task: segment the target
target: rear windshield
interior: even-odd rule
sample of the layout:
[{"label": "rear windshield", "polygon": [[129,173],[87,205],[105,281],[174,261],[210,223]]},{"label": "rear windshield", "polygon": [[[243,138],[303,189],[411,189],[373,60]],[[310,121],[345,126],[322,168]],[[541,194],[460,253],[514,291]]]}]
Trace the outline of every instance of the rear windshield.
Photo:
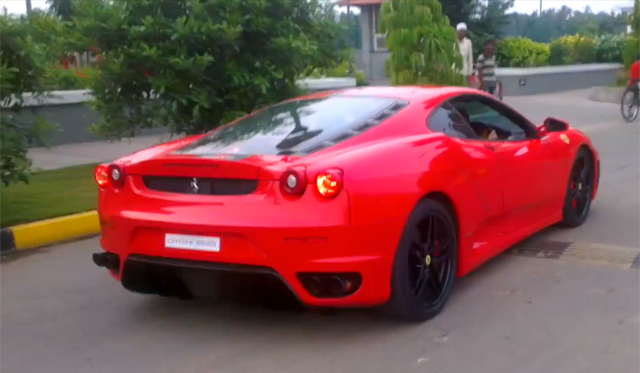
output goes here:
[{"label": "rear windshield", "polygon": [[180,153],[204,156],[208,155],[225,154],[238,156],[292,154],[313,146],[364,122],[398,101],[397,99],[377,97],[356,97],[330,96],[320,99],[293,101],[274,106],[239,121],[235,124],[214,132],[179,151]]}]

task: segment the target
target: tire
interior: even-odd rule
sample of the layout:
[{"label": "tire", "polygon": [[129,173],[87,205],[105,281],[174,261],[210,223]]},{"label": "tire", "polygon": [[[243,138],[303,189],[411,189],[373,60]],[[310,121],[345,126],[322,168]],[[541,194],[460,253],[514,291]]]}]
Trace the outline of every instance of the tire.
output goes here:
[{"label": "tire", "polygon": [[[457,226],[450,210],[441,203],[435,200],[427,198],[418,203],[411,214],[406,225],[395,255],[391,283],[391,293],[389,301],[385,304],[384,309],[389,316],[405,321],[421,322],[431,319],[440,313],[445,306],[450,296],[457,275],[458,257],[458,241]],[[416,241],[426,241],[417,245]],[[422,277],[426,281],[419,281]],[[418,268],[422,264],[422,269]]]},{"label": "tire", "polygon": [[586,220],[590,212],[590,210],[595,182],[594,162],[592,156],[585,148],[581,148],[578,153],[571,169],[563,209],[563,219],[559,225],[568,228],[574,228],[582,225]]},{"label": "tire", "polygon": [[[621,101],[620,108],[622,116],[626,122],[633,122],[637,118],[640,111],[640,99],[638,96],[639,93],[632,87],[627,87],[623,94]],[[629,108],[629,113],[626,112],[625,108]],[[627,103],[630,102],[630,104]]]}]

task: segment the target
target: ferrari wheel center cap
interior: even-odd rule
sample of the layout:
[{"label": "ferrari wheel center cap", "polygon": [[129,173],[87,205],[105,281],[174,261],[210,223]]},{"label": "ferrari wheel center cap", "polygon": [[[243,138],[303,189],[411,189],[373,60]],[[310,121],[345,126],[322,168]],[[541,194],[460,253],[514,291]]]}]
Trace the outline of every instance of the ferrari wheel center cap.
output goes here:
[{"label": "ferrari wheel center cap", "polygon": [[431,256],[429,255],[427,255],[425,261],[426,265],[429,266],[431,262]]}]

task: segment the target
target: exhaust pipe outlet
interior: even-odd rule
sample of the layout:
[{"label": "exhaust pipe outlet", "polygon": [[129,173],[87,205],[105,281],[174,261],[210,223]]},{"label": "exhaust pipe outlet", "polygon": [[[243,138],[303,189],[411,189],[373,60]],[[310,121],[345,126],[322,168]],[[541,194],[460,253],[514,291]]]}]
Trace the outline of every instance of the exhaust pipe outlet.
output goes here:
[{"label": "exhaust pipe outlet", "polygon": [[104,255],[104,253],[95,253],[92,255],[92,259],[94,263],[95,264],[99,267],[105,267],[106,265],[106,259]]},{"label": "exhaust pipe outlet", "polygon": [[317,276],[313,276],[309,277],[307,285],[310,290],[316,292],[318,292],[322,290],[322,284],[320,280]]},{"label": "exhaust pipe outlet", "polygon": [[343,280],[343,279],[337,276],[331,276],[330,279],[329,288],[331,293],[336,296],[344,294],[347,288],[346,284]]},{"label": "exhaust pipe outlet", "polygon": [[120,265],[120,259],[118,255],[112,253],[104,252],[102,253],[95,253],[92,255],[92,259],[95,265],[99,267],[105,268],[112,271],[119,271]]}]

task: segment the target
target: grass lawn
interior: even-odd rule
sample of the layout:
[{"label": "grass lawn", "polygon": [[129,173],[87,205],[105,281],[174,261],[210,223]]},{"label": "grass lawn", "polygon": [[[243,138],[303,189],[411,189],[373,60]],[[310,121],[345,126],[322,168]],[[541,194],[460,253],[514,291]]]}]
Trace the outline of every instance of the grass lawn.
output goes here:
[{"label": "grass lawn", "polygon": [[4,227],[93,210],[97,208],[97,194],[98,188],[94,180],[94,170],[97,164],[91,164],[38,172],[33,174],[28,184],[13,184],[8,187],[2,186],[0,190],[0,227]]}]

